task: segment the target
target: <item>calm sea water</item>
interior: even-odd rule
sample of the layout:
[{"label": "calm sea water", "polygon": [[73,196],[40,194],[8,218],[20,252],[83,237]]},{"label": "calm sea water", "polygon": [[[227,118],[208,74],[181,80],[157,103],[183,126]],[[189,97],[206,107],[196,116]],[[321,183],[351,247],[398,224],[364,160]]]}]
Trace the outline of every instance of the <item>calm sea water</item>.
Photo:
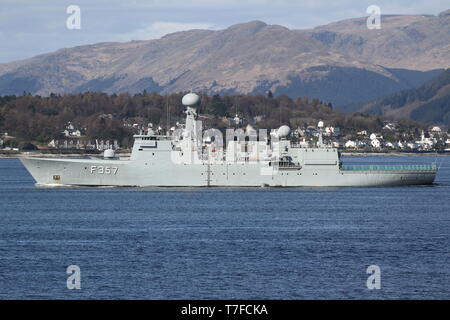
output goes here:
[{"label": "calm sea water", "polygon": [[[230,188],[192,189],[82,188],[36,188],[32,179],[17,159],[0,159],[0,299],[120,299],[368,299],[450,299],[450,156],[437,157],[440,167],[435,186],[356,188],[262,188],[236,189]],[[346,163],[430,163],[435,157],[350,157]],[[69,290],[66,286],[68,265],[78,265],[81,270],[81,290]],[[374,264],[381,268],[381,290],[368,290],[366,268]]]}]

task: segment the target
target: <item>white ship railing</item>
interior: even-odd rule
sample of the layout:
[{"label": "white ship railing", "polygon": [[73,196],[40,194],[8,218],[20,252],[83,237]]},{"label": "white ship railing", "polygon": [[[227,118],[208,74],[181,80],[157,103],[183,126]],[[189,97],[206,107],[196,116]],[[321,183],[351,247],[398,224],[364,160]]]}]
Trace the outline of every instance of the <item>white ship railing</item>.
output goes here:
[{"label": "white ship railing", "polygon": [[437,169],[436,164],[428,164],[424,165],[422,164],[420,165],[342,165],[341,170],[348,171],[436,171]]}]

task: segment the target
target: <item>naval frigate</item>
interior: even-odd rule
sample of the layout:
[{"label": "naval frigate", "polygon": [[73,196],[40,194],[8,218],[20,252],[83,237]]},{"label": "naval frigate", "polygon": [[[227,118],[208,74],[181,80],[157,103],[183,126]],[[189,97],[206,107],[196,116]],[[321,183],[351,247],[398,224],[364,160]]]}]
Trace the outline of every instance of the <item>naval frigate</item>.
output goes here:
[{"label": "naval frigate", "polygon": [[322,187],[333,186],[383,186],[406,185],[424,185],[433,183],[437,170],[436,164],[420,165],[349,165],[343,164],[337,149],[324,143],[322,137],[323,122],[318,122],[319,136],[317,144],[313,147],[301,145],[289,140],[290,129],[287,125],[271,131],[269,135],[265,132],[245,132],[241,129],[235,130],[227,130],[227,140],[224,148],[220,130],[209,129],[203,132],[196,110],[200,97],[193,92],[183,96],[182,102],[186,109],[186,120],[183,127],[167,134],[159,134],[150,129],[135,136],[130,158],[117,158],[112,150],[106,150],[102,158],[77,159],[69,158],[20,158],[23,164],[39,186],[85,186],[174,187],[249,187],[262,186],[285,187],[308,186]]}]

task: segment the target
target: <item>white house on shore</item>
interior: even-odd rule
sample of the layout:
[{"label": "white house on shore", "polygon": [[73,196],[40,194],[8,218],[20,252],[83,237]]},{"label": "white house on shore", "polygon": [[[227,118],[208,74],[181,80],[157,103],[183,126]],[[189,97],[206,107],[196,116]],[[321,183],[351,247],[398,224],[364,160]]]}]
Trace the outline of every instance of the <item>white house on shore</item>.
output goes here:
[{"label": "white house on shore", "polygon": [[[421,140],[417,141],[415,141],[415,143],[420,149],[425,150],[431,150],[436,141],[434,138],[429,137],[425,137],[424,131],[422,131],[421,136]],[[440,127],[435,127],[438,128]]]},{"label": "white house on shore", "polygon": [[377,149],[381,148],[381,141],[379,139],[375,138],[376,139],[371,140],[371,145],[372,147]]},{"label": "white house on shore", "polygon": [[80,130],[69,130],[67,129],[63,131],[63,134],[67,137],[81,137],[81,133]]},{"label": "white house on shore", "polygon": [[394,144],[391,142],[386,142],[385,145],[385,147],[393,149],[395,148]]},{"label": "white house on shore", "polygon": [[448,138],[445,142],[446,146],[445,151],[450,151],[450,138]]},{"label": "white house on shore", "polygon": [[65,130],[62,132],[65,136],[66,137],[81,137],[81,131],[75,128],[71,122],[68,122],[68,125],[67,125]]},{"label": "white house on shore", "polygon": [[408,142],[406,145],[407,148],[411,150],[416,150],[418,149],[418,145],[416,143],[412,142]]},{"label": "white house on shore", "polygon": [[355,141],[349,140],[347,141],[346,141],[344,145],[346,149],[347,148],[356,148],[357,146],[357,142]]},{"label": "white house on shore", "polygon": [[435,126],[431,128],[431,132],[434,133],[440,134],[442,133],[442,129],[438,126]]}]

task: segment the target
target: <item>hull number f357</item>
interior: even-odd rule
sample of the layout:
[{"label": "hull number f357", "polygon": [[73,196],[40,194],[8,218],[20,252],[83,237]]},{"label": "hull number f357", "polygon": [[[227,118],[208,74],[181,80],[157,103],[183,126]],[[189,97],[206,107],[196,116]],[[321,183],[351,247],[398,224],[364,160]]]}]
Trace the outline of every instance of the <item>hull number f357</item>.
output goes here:
[{"label": "hull number f357", "polygon": [[93,174],[97,173],[98,174],[112,175],[116,175],[118,171],[118,167],[100,166],[98,166],[92,165],[90,169],[90,173]]}]

